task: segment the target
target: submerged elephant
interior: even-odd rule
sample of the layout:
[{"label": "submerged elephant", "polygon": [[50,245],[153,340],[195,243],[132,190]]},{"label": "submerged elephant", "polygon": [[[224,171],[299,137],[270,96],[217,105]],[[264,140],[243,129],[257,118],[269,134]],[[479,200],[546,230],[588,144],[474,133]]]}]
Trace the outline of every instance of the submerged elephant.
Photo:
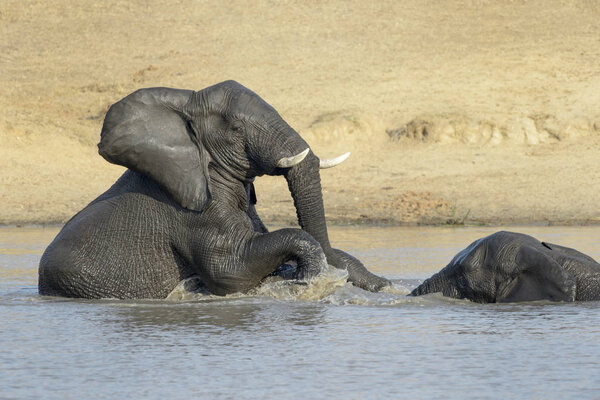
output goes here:
[{"label": "submerged elephant", "polygon": [[[39,294],[91,298],[164,298],[183,279],[197,274],[212,293],[222,295],[251,289],[287,260],[297,260],[298,279],[313,277],[328,263],[338,268],[348,269],[349,281],[362,288],[375,291],[390,284],[387,279],[373,275],[355,257],[331,247],[328,237],[321,190],[318,159],[310,150],[306,142],[260,97],[236,82],[227,81],[199,91],[156,88],[138,90],[113,105],[105,117],[98,152],[108,161],[129,168],[115,184],[73,217],[63,228],[42,256],[39,268]],[[285,176],[296,208],[300,230],[291,228],[268,232],[256,212],[253,179],[264,174]]]},{"label": "submerged elephant", "polygon": [[510,232],[498,232],[474,242],[456,255],[446,267],[425,281],[410,294],[414,296],[440,292],[445,296],[483,303],[500,302],[516,302],[542,300],[563,301],[600,300],[600,264],[588,256],[573,249],[540,241],[528,235]]}]

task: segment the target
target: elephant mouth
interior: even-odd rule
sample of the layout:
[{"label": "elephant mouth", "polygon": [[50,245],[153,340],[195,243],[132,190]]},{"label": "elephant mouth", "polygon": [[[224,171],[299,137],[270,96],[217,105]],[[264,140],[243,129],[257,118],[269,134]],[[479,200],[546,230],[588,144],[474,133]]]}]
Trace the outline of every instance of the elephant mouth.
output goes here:
[{"label": "elephant mouth", "polygon": [[[276,168],[280,170],[284,170],[295,166],[301,163],[306,157],[311,150],[309,147],[297,154],[287,157],[283,157],[278,160],[276,164]],[[336,157],[329,159],[319,159],[319,169],[327,169],[332,168],[340,164],[346,160],[351,154],[350,152],[346,152]]]},{"label": "elephant mouth", "polygon": [[290,168],[302,162],[310,150],[311,149],[307,148],[306,149],[299,153],[295,155],[288,157],[284,157],[278,160],[277,164],[277,168]]}]

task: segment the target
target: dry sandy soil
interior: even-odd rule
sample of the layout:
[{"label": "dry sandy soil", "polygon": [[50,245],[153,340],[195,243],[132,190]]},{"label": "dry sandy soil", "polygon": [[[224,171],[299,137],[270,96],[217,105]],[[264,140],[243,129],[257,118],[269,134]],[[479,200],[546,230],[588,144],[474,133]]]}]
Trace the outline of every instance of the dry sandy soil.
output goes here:
[{"label": "dry sandy soil", "polygon": [[[330,222],[445,223],[600,223],[600,164],[600,3],[594,0],[466,0],[446,1],[404,0],[362,1],[273,1],[235,2],[209,1],[105,1],[101,2],[0,0],[0,224],[63,222],[116,181],[123,168],[107,164],[95,151],[103,118],[108,106],[139,87],[159,86],[198,89],[232,78],[257,92],[306,138],[315,152],[325,158],[350,150],[353,154],[342,166],[322,172],[326,210]],[[259,211],[267,222],[292,223],[295,214],[283,179],[264,176],[257,181]]]}]

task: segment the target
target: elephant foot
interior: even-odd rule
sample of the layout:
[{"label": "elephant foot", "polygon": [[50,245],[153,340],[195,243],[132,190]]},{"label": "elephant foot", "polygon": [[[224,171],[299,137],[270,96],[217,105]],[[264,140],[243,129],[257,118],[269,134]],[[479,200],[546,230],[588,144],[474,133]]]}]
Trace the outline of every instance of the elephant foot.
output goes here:
[{"label": "elephant foot", "polygon": [[317,254],[312,262],[301,262],[300,265],[294,261],[290,260],[279,266],[270,274],[268,276],[278,277],[284,280],[296,280],[298,281],[309,280],[324,271],[328,267],[326,259],[324,255],[318,256]]},{"label": "elephant foot", "polygon": [[[348,282],[364,290],[372,292],[378,292],[387,287],[392,285],[391,281],[383,277],[375,275],[364,268],[365,267],[360,268],[362,264],[356,266],[355,261],[345,265],[345,268],[336,267],[336,268],[346,270],[348,271]],[[300,281],[303,279],[299,277],[299,267],[292,261],[288,261],[275,269],[269,276],[277,277],[284,280],[291,280]],[[350,261],[356,260],[348,258],[345,260]]]},{"label": "elephant foot", "polygon": [[285,262],[287,263],[281,265],[274,270],[269,276],[279,277],[284,280],[296,280],[298,275],[297,266],[296,264],[289,263]]}]

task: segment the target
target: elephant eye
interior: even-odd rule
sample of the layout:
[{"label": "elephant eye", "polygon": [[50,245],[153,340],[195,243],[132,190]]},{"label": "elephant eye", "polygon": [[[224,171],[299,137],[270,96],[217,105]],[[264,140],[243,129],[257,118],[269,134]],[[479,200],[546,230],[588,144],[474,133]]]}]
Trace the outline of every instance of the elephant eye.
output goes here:
[{"label": "elephant eye", "polygon": [[240,121],[232,121],[230,125],[230,129],[232,132],[239,133],[243,132],[244,128],[243,123]]}]

